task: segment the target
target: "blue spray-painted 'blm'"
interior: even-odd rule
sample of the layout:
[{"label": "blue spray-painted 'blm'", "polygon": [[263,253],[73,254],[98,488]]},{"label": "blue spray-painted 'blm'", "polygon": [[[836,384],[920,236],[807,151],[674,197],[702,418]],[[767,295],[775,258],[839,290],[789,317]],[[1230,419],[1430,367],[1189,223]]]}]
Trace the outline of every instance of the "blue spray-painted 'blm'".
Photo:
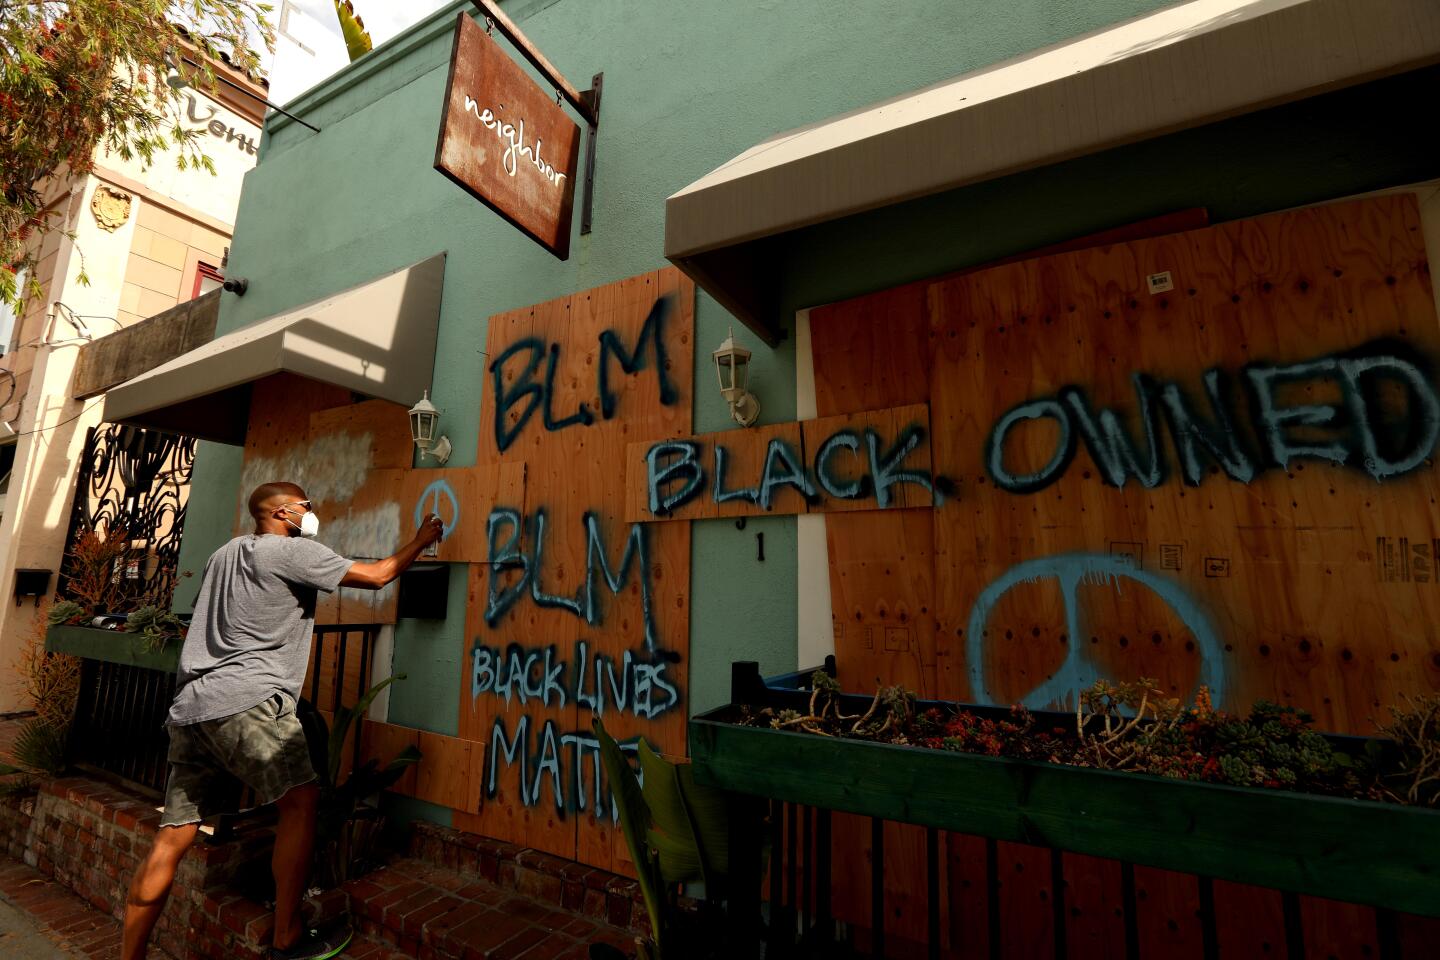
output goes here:
[{"label": "blue spray-painted 'blm'", "polygon": [[[1344,355],[1332,355],[1294,364],[1251,364],[1236,379],[1212,368],[1199,379],[1204,399],[1198,402],[1175,382],[1161,382],[1139,372],[1132,375],[1138,429],[1130,427],[1115,409],[1096,409],[1080,386],[1065,386],[1055,396],[1032,399],[1009,410],[995,424],[984,444],[984,464],[997,487],[1016,494],[1035,493],[1057,481],[1071,464],[1082,442],[1105,483],[1121,488],[1132,478],[1147,489],[1163,485],[1171,476],[1163,439],[1167,429],[1184,483],[1198,486],[1208,469],[1216,469],[1235,481],[1248,484],[1265,469],[1287,470],[1296,461],[1315,460],[1358,469],[1379,482],[1399,477],[1426,465],[1440,439],[1440,400],[1422,361],[1390,343],[1372,343]],[[1048,419],[1057,429],[1048,462],[1032,472],[1016,471],[1006,461],[1007,440],[1021,423]],[[1338,396],[1338,402],[1316,402],[1313,395]]]},{"label": "blue spray-painted 'blm'", "polygon": [[[494,628],[525,599],[539,607],[561,610],[593,627],[604,623],[604,592],[617,597],[632,579],[638,584],[642,619],[639,648],[611,656],[582,639],[567,658],[553,646],[529,646],[513,643],[503,649],[476,638],[471,645],[471,699],[494,697],[524,707],[562,708],[575,703],[597,717],[616,711],[647,722],[682,706],[680,685],[668,672],[679,656],[662,648],[653,602],[647,525],[630,523],[622,548],[610,550],[598,515],[588,511],[582,518],[586,560],[578,585],[566,594],[547,584],[546,546],[559,531],[551,531],[547,510],[539,509],[528,516],[513,508],[493,508],[487,522],[487,589],[484,624]],[[520,803],[533,807],[548,790],[557,813],[588,810],[593,817],[605,814],[604,788],[597,765],[589,789],[583,784],[587,761],[598,763],[598,744],[588,731],[562,731],[551,721],[522,715],[510,725],[502,712],[493,718],[486,764],[486,792],[493,797],[499,788],[500,767],[514,768]]]},{"label": "blue spray-painted 'blm'", "polygon": [[[647,529],[631,523],[618,550],[610,550],[597,512],[586,512],[579,530],[555,530],[545,508],[526,515],[514,508],[496,507],[487,518],[487,588],[483,622],[493,629],[525,599],[541,608],[560,609],[595,628],[604,622],[604,591],[616,596],[636,580],[643,614],[635,648],[613,656],[580,641],[568,659],[550,646],[490,646],[477,637],[471,646],[471,699],[493,697],[528,708],[558,709],[574,703],[601,717],[614,710],[647,722],[680,707],[683,699],[679,684],[668,672],[679,656],[662,648],[653,602]],[[653,370],[659,405],[672,406],[681,398],[670,378],[665,336],[676,298],[665,294],[654,300],[634,340],[628,346],[614,329],[600,332],[595,379],[599,410],[583,402],[562,413],[556,411],[556,380],[561,361],[561,345],[530,336],[509,344],[488,366],[495,396],[491,414],[496,450],[505,452],[535,420],[549,433],[617,418],[622,396],[613,367],[626,377]],[[503,768],[511,772],[521,804],[534,807],[547,793],[557,813],[588,811],[593,817],[615,817],[602,776],[598,740],[587,730],[564,731],[551,719],[499,713],[493,718],[486,763],[485,792],[493,798],[499,789]],[[557,574],[545,557],[556,535],[585,537],[585,564],[580,581],[569,590],[549,580]],[[621,742],[622,749],[634,752],[637,737]]]}]

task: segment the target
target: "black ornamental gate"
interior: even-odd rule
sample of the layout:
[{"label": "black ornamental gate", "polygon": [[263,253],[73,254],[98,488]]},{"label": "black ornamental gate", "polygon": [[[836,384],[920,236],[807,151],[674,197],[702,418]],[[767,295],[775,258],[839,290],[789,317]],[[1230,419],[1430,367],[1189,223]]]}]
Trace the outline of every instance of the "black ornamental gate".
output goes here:
[{"label": "black ornamental gate", "polygon": [[113,586],[100,613],[125,613],[147,604],[168,609],[173,594],[196,445],[196,439],[121,424],[89,428],[80,462],[67,538],[66,555],[61,565],[57,595],[76,600],[76,587],[85,566],[77,552],[94,548],[94,538],[109,543],[105,556],[111,559],[110,582]]},{"label": "black ornamental gate", "polygon": [[[196,446],[196,439],[128,426],[106,425],[89,429],[80,460],[64,557],[60,570],[57,596],[82,603],[91,613],[124,615],[148,604],[168,610],[172,600]],[[82,769],[116,778],[155,794],[163,788],[168,737],[162,725],[175,691],[174,672],[85,657],[69,741],[71,757]]]}]

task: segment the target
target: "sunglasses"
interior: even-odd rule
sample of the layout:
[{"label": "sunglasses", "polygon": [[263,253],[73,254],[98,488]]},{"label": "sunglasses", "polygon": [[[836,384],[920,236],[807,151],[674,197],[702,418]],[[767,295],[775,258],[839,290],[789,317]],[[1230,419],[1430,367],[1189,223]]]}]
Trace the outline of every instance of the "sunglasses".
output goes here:
[{"label": "sunglasses", "polygon": [[312,501],[308,500],[301,500],[297,501],[292,501],[281,504],[282,508],[286,508],[295,505],[301,505],[308,511],[313,511],[313,506]]}]

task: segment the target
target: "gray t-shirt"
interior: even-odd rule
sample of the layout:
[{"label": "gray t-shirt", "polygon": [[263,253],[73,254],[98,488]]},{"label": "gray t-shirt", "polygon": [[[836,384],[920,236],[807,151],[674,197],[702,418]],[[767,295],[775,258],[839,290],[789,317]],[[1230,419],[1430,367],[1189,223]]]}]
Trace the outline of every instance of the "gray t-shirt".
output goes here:
[{"label": "gray t-shirt", "polygon": [[353,563],[318,542],[298,537],[249,534],[233,539],[215,552],[207,562],[193,617],[179,660],[176,695],[166,722],[186,724],[234,715],[253,707],[281,691],[297,702],[308,666],[318,590],[333,592]]}]

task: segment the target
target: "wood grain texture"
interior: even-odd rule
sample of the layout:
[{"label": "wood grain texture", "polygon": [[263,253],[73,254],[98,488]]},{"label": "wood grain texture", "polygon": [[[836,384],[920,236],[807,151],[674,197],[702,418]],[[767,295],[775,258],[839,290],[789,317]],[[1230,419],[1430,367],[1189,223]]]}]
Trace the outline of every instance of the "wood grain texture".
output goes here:
[{"label": "wood grain texture", "polygon": [[497,41],[488,36],[482,25],[468,11],[458,14],[446,94],[446,107],[434,161],[434,167],[562,260],[568,259],[581,130],[563,109]]},{"label": "wood grain texture", "polygon": [[480,776],[485,744],[399,725],[366,720],[361,726],[361,761],[375,759],[382,769],[407,747],[415,747],[422,753],[422,761],[410,766],[390,791],[459,811],[474,811],[478,809]]},{"label": "wood grain texture", "polygon": [[525,464],[521,462],[507,462],[464,468],[406,470],[400,480],[399,502],[402,507],[402,523],[415,528],[426,513],[435,513],[445,526],[444,537],[435,550],[434,560],[441,562],[483,563],[487,557],[487,522],[493,508],[524,503]]},{"label": "wood grain texture", "polygon": [[[1127,590],[1096,582],[1077,591],[1084,633],[1062,643],[1089,647],[1090,676],[1155,676],[1180,696],[1189,696],[1208,660],[1211,676],[1221,677],[1224,705],[1242,708],[1261,696],[1306,706],[1326,730],[1367,733],[1378,708],[1404,692],[1431,688],[1440,677],[1440,635],[1434,631],[1440,596],[1435,574],[1377,556],[1377,544],[1413,562],[1419,546],[1431,551],[1440,525],[1434,474],[1427,468],[1381,485],[1356,468],[1293,460],[1289,471],[1261,469],[1248,485],[1214,473],[1210,463],[1199,487],[1182,483],[1175,443],[1161,439],[1170,477],[1150,490],[1131,479],[1122,489],[1106,483],[1085,442],[1057,480],[1038,492],[1019,495],[998,489],[984,460],[988,430],[1016,405],[1080,386],[1095,409],[1113,408],[1132,435],[1137,432],[1135,372],[1178,384],[1192,398],[1206,369],[1219,368],[1239,378],[1248,364],[1298,363],[1382,341],[1421,357],[1440,356],[1429,277],[1413,198],[1399,196],[1296,211],[1184,234],[1017,263],[938,284],[930,290],[937,350],[932,403],[935,469],[959,477],[962,496],[935,512],[937,605],[942,633],[963,635],[976,595],[1013,566],[1031,558],[1075,553],[1119,557],[1178,585],[1211,622],[1218,644],[1210,649],[1173,602],[1144,587]],[[957,681],[942,692],[959,699],[993,694],[1015,699],[1058,672],[1054,651],[1068,624],[1043,594],[1047,577],[1014,588],[1021,596],[989,617],[983,642],[987,691]],[[1053,434],[1013,430],[1004,448],[1008,471],[1029,473],[1049,459]],[[1298,385],[1282,402],[1334,403],[1339,393],[1332,380]],[[1175,290],[1151,296],[1143,278],[1162,269],[1172,272]],[[1231,415],[1253,432],[1253,416],[1237,399]]]},{"label": "wood grain texture", "polygon": [[[628,444],[625,461],[626,519],[631,522],[658,522],[750,516],[877,511],[932,506],[928,408],[922,403],[891,408],[666,440],[693,445],[701,473],[692,498],[665,508],[665,499],[681,495],[694,473],[680,468],[656,490],[657,510],[650,505],[650,452],[664,440],[649,440]],[[880,506],[874,477],[880,465],[891,464],[893,471],[925,477],[924,485],[910,480],[885,484],[886,506]],[[794,483],[771,483],[770,503],[756,502],[767,477],[775,479],[790,475],[793,466],[803,471],[813,495],[809,497]],[[656,458],[657,477],[680,459],[678,451]],[[816,474],[821,468],[841,497],[828,492]],[[844,432],[844,445],[824,451],[826,442]],[[778,443],[795,459],[790,464],[773,446]],[[905,454],[902,445],[914,433],[914,447]],[[869,451],[871,432],[875,440],[875,457]],[[748,496],[733,496],[747,490]]]},{"label": "wood grain texture", "polygon": [[827,537],[837,674],[843,689],[868,690],[887,684],[901,684],[927,698],[936,696],[936,621],[933,603],[934,577],[930,560],[933,538],[930,510],[904,510],[897,514],[890,512],[849,513],[827,517],[827,525],[843,515],[844,528],[840,535]]},{"label": "wood grain texture", "polygon": [[[723,448],[724,474],[722,489],[726,492],[758,488],[763,474],[769,443],[779,440],[805,462],[801,424],[792,422],[674,439],[696,443],[699,448],[698,460],[705,472],[696,497],[660,516],[650,510],[647,456],[658,439],[629,443],[625,453],[625,519],[629,522],[680,521],[773,514],[789,515],[807,512],[807,505],[802,493],[791,486],[776,487],[769,511],[748,499],[733,499],[717,504],[714,494],[717,488],[715,469],[717,446]],[[681,486],[678,480],[658,491],[662,496]]]},{"label": "wood grain texture", "polygon": [[[1132,437],[1138,425],[1133,370],[1178,383],[1201,416],[1210,416],[1200,377],[1212,366],[1227,370],[1237,390],[1249,363],[1285,364],[1345,352],[1372,340],[1389,340],[1425,362],[1437,358],[1436,320],[1413,198],[1404,195],[1307,209],[1203,230],[1203,211],[1017,258],[1014,262],[907,285],[810,312],[818,412],[823,415],[909,403],[930,403],[934,468],[953,479],[958,494],[934,513],[931,569],[896,578],[871,575],[902,562],[918,567],[921,550],[899,515],[827,516],[837,653],[847,689],[868,689],[872,676],[934,689],[940,697],[1011,702],[1063,672],[1076,646],[1104,677],[1156,676],[1177,697],[1190,694],[1209,660],[1224,665],[1226,703],[1243,707],[1261,696],[1305,705],[1323,728],[1366,733],[1399,693],[1440,686],[1435,484],[1430,467],[1380,485],[1358,469],[1301,461],[1240,484],[1210,468],[1198,487],[1183,483],[1171,433],[1159,426],[1169,478],[1155,489],[1108,487],[1082,440],[1062,478],[1036,495],[997,491],[984,463],[985,440],[1001,415],[1021,402],[1080,385],[1095,409],[1113,408]],[[1075,589],[1082,629],[1073,637],[1057,577],[1026,578],[999,597],[982,631],[984,690],[975,690],[965,658],[970,615],[979,592],[1012,567],[1038,557],[1073,551],[1134,558],[1142,570],[1174,580],[1213,622],[1220,648],[1207,653],[1176,606],[1142,586],[1082,583]],[[878,658],[848,626],[856,612],[910,605],[929,577],[935,646],[933,677],[906,657]],[[1117,902],[1119,882],[1102,862],[1066,857],[1067,885],[1084,912],[1071,920],[1070,953],[1105,925],[1089,904]],[[1225,904],[1247,901],[1235,885],[1216,886],[1224,943],[1284,949],[1278,899],[1255,890],[1253,915],[1226,917]],[[1007,464],[1019,473],[1043,466],[1058,434],[1047,421],[1017,427],[1006,447]],[[1158,902],[1184,910],[1186,880],[1156,871],[1147,880]],[[1336,403],[1338,392],[1324,383],[1281,390],[1282,403]],[[1180,956],[1199,947],[1192,926],[1173,916],[1178,929],[1151,932]],[[1309,940],[1333,943],[1335,922],[1315,919],[1326,907],[1306,904]],[[1169,270],[1175,289],[1151,296],[1145,277]],[[1407,404],[1384,390],[1378,400],[1392,423]],[[976,883],[974,857],[951,864]],[[972,931],[976,907],[952,903]],[[1241,431],[1254,429],[1238,402]]]},{"label": "wood grain texture", "polygon": [[[527,361],[538,348],[540,361],[527,382],[549,384],[540,408],[527,416],[523,400],[502,410],[502,429],[519,432],[503,451],[496,438],[495,380],[482,408],[479,462],[483,465],[525,464],[523,501],[506,504],[525,516],[518,547],[531,559],[530,587],[516,604],[487,623],[485,612],[490,590],[518,583],[524,572],[472,564],[464,663],[477,643],[491,649],[548,650],[565,664],[566,697],[548,704],[473,692],[469,670],[462,678],[460,736],[484,743],[486,790],[497,755],[492,735],[498,721],[510,738],[524,721],[533,740],[548,722],[562,736],[588,737],[596,684],[608,691],[603,720],[612,735],[623,741],[643,735],[658,751],[684,757],[689,624],[690,532],[688,524],[645,525],[641,530],[647,558],[642,570],[638,558],[616,594],[599,568],[587,578],[589,523],[598,532],[610,571],[618,576],[632,531],[626,519],[624,462],[630,442],[643,437],[687,435],[691,431],[694,286],[674,269],[666,269],[490,318],[487,350],[501,391],[524,389]],[[599,780],[595,749],[572,742],[564,747],[560,797],[556,798],[551,777],[539,778],[540,794],[521,797],[518,769],[500,763],[494,794],[484,798],[478,814],[456,815],[454,825],[624,873],[629,869],[623,839],[608,807],[608,786]],[[613,350],[602,346],[606,333],[630,355],[654,308],[668,303],[663,322],[664,374],[674,393],[663,398],[656,357],[645,342],[644,366],[627,375]],[[583,600],[588,581],[594,587],[593,623],[550,601],[537,603],[534,595]],[[678,700],[650,684],[643,693],[649,705],[638,704],[640,670],[660,669]],[[639,586],[642,573],[649,581],[648,607],[656,649],[647,647],[647,599]],[[606,369],[612,404],[608,419],[599,386],[601,366]],[[582,705],[575,695],[582,668],[589,701]],[[562,425],[584,407],[592,422]],[[529,343],[501,363],[507,349]],[[622,691],[627,706],[616,708]]]},{"label": "wood grain texture", "polygon": [[[418,747],[421,731],[392,724],[367,721],[361,725],[362,748],[361,755],[364,760],[375,759],[382,766],[386,765],[407,747]],[[390,788],[394,792],[409,796],[417,796],[420,763],[409,766],[399,780]]]},{"label": "wood grain texture", "polygon": [[[1413,477],[1380,487],[1364,475],[1312,462],[1241,485],[1213,475],[1191,488],[1174,476],[1155,490],[1105,487],[1084,444],[1061,480],[1038,494],[1017,497],[997,490],[982,461],[983,437],[1005,411],[1028,398],[1052,396],[1063,386],[1082,383],[1095,406],[1120,408],[1135,430],[1133,370],[1194,386],[1201,373],[1214,365],[1237,373],[1250,362],[1296,362],[1391,337],[1435,356],[1435,322],[1417,216],[1408,197],[1379,203],[1346,204],[1015,264],[959,278],[930,288],[937,361],[932,374],[936,469],[957,475],[965,505],[936,511],[936,569],[940,635],[961,637],[979,589],[1028,557],[1079,551],[1132,553],[1143,568],[1174,576],[1197,595],[1217,624],[1229,706],[1243,706],[1261,697],[1305,705],[1326,729],[1365,732],[1382,702],[1434,683],[1434,603],[1421,586],[1377,583],[1372,545],[1384,537],[1400,552],[1399,529],[1412,541],[1434,539],[1434,477]],[[1169,604],[1147,590],[1088,584],[1077,591],[1086,630],[1070,637],[1057,580],[1044,578],[1012,588],[984,626],[986,692],[975,690],[961,669],[945,673],[943,696],[1014,701],[1061,671],[1073,644],[1084,645],[1099,677],[1158,677],[1174,696],[1187,697],[1200,680],[1203,646]],[[1165,915],[1164,926],[1144,926],[1141,941],[1174,956],[1198,955],[1200,937],[1188,911],[1191,884],[1180,875],[1151,872],[1147,918]],[[1055,435],[1041,429],[1011,447],[1019,470],[1037,470]],[[1232,919],[1222,925],[1229,939],[1267,940],[1275,931]],[[1330,938],[1337,925],[1306,905],[1307,939]],[[1151,296],[1143,277],[1169,269],[1177,289]],[[1211,557],[1229,576],[1206,576]]]},{"label": "wood grain texture", "polygon": [[[406,409],[383,399],[355,402],[349,390],[290,374],[276,374],[253,384],[241,497],[262,482],[295,482],[305,488],[322,520],[321,542],[354,559],[374,559],[391,554],[413,531],[398,522],[396,481],[399,469],[410,466],[412,450]],[[395,623],[397,587],[375,592],[344,588],[318,598],[316,622],[320,624]],[[235,533],[251,530],[252,522],[242,503],[236,505]]]},{"label": "wood grain texture", "polygon": [[[872,682],[900,683],[934,697],[963,683],[959,659],[951,655],[956,636],[936,628],[934,582],[933,530],[928,513],[829,515],[826,520],[838,676],[845,689],[867,690]],[[928,289],[942,280],[975,272],[983,267],[904,285],[810,311],[810,328],[818,413],[823,417],[906,404],[927,404],[930,398],[935,334],[929,319]],[[1016,260],[1204,226],[1208,220],[1204,210],[1189,210],[1130,225],[1010,259]],[[962,945],[963,955],[988,956],[988,914],[972,900],[955,901],[952,891],[946,930],[962,924],[967,935]],[[951,888],[984,899],[987,866],[981,842],[978,857],[948,860]],[[1087,904],[1118,898],[1118,877],[1083,874],[1081,865],[1067,864],[1066,877],[1086,891]],[[899,890],[916,883],[917,863],[902,862],[895,883]],[[869,841],[863,836],[850,842],[862,854]],[[954,851],[965,843],[965,838],[951,837],[948,848]],[[864,913],[841,913],[862,919]],[[1092,926],[1090,943],[1098,939]]]}]

